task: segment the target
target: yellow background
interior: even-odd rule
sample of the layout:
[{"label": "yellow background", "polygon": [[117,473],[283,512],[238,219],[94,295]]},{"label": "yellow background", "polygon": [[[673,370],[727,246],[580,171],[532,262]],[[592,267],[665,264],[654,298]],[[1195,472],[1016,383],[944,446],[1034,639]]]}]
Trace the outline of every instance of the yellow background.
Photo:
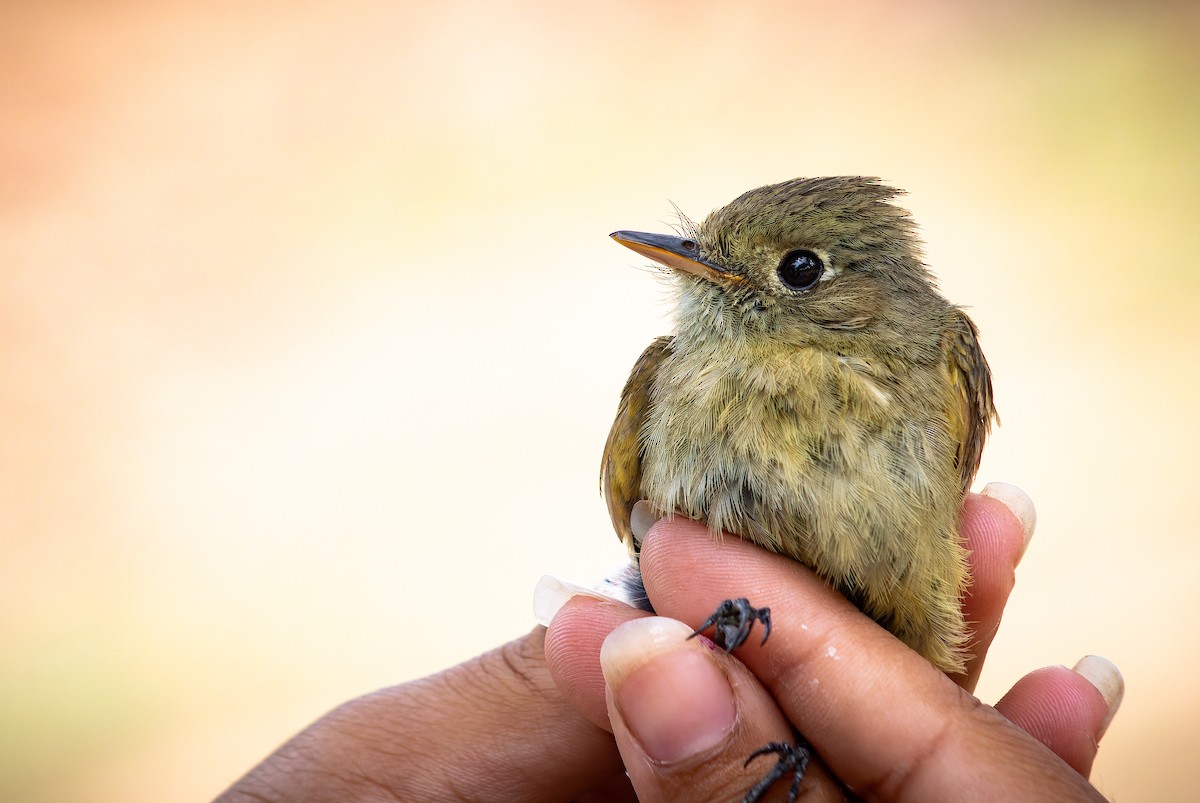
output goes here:
[{"label": "yellow background", "polygon": [[674,202],[696,219],[750,187],[801,175],[868,173],[905,187],[947,296],[970,307],[994,370],[1003,425],[990,444],[979,479],[1018,482],[1037,500],[1040,523],[979,694],[989,703],[1031,668],[1101,653],[1123,669],[1129,689],[1092,776],[1104,793],[1122,800],[1180,800],[1191,792],[1200,698],[1196,680],[1199,546],[1192,485],[1199,442],[1200,278],[1200,17],[1194,4],[746,3],[368,2],[25,2],[0,9],[0,799],[15,801],[186,801],[210,798],[286,737],[343,699],[440,669],[526,631],[533,583],[545,571],[589,583],[622,557],[597,491],[598,458],[621,384],[641,348],[671,326],[665,292],[642,261],[606,238],[613,229],[665,230]]}]

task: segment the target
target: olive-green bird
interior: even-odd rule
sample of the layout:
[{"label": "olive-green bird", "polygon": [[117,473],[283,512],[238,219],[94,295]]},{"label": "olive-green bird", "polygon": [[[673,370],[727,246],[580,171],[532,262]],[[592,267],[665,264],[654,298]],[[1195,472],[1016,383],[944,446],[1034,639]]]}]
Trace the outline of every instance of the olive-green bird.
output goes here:
[{"label": "olive-green bird", "polygon": [[[957,529],[960,507],[975,474],[994,413],[990,372],[970,318],[940,295],[922,257],[912,218],[892,201],[900,193],[871,177],[795,179],[749,191],[696,225],[684,219],[679,236],[620,231],[612,235],[619,243],[672,269],[678,292],[677,334],[656,339],[638,359],[624,389],[602,461],[602,486],[614,525],[636,559],[629,518],[635,502],[645,499],[660,512],[706,521],[712,533],[731,532],[805,564],[930,662],[946,672],[963,672],[967,634],[959,604],[967,579],[965,554]],[[726,603],[721,620],[733,615],[733,648],[744,638],[754,618]]]}]

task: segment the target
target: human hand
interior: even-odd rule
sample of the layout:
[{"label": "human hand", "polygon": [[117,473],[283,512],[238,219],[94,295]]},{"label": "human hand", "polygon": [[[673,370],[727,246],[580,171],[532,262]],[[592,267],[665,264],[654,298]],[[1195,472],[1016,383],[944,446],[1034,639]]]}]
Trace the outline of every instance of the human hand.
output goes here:
[{"label": "human hand", "polygon": [[[1017,489],[996,485],[984,490],[1011,503],[972,494],[964,504],[961,530],[971,553],[972,586],[964,602],[965,616],[975,625],[974,657],[964,675],[947,678],[861,613],[802,566],[732,537],[714,542],[702,525],[679,518],[654,525],[643,542],[642,572],[653,603],[665,619],[583,597],[570,600],[553,620],[545,642],[550,669],[561,690],[591,721],[614,732],[630,777],[640,799],[732,799],[747,791],[770,768],[770,757],[743,768],[747,755],[769,742],[792,742],[795,725],[823,759],[809,768],[806,799],[844,799],[847,791],[874,800],[1103,799],[1086,780],[1099,741],[1120,699],[1120,676],[1108,661],[1089,657],[1073,671],[1057,666],[1028,674],[992,709],[970,695],[996,630],[1033,522],[1031,503]],[[774,629],[766,647],[752,637],[733,659],[704,641],[685,638],[719,600],[743,595],[772,609]]]},{"label": "human hand", "polygon": [[[634,799],[611,734],[597,654],[601,640],[620,622],[645,615],[622,606],[597,606],[580,599],[567,605],[551,632],[557,679],[567,690],[566,700],[554,685],[544,656],[542,627],[494,651],[433,676],[371,694],[340,706],[282,746],[220,797],[221,802],[425,799],[475,795],[493,800]],[[1014,723],[1046,743],[1078,772],[1087,773],[1105,718],[1094,687],[1069,670],[1052,668],[1028,675],[996,707]],[[965,609],[980,633],[976,659],[959,683],[971,689],[1012,584],[1012,569],[1021,550],[1019,526],[997,503],[970,497],[964,510],[963,529],[974,554],[975,583]],[[740,662],[702,648],[735,683],[744,724],[739,742],[727,738],[709,769],[718,769],[722,758],[740,764],[742,741],[747,751],[765,742],[768,724],[776,725],[774,733],[790,739],[791,731],[783,715]],[[647,798],[664,792],[663,781],[673,782],[690,797],[712,791],[718,771],[701,778],[686,760],[652,767],[649,782],[634,753],[629,769]],[[818,589],[816,603],[797,611],[776,604],[793,621],[832,624],[856,612],[829,608]],[[841,795],[833,779],[814,768],[807,783]],[[708,560],[687,547],[673,554],[665,540],[651,549],[667,548],[666,572],[672,556],[690,560]],[[741,582],[736,558],[728,565],[719,564],[729,583]],[[911,666],[874,680],[882,684],[907,679]],[[689,538],[693,546],[731,546],[735,540],[713,545],[706,534]],[[703,644],[675,634],[666,641],[671,646]],[[618,643],[609,667],[619,674],[623,664]],[[816,711],[837,711],[834,699],[818,700]],[[671,575],[647,574],[652,589]],[[675,609],[676,601],[655,595],[664,610]],[[743,781],[734,773],[726,772],[730,790]],[[672,678],[686,693],[687,673]],[[806,734],[826,731],[804,720]],[[630,684],[620,683],[617,698],[630,694]],[[632,655],[645,664],[646,653],[634,647]],[[1015,766],[1034,774],[1039,763]],[[630,740],[628,728],[618,737],[627,748]],[[891,715],[902,715],[907,707],[893,705]],[[759,717],[753,705],[770,701]],[[765,657],[782,641],[775,636]],[[691,595],[681,586],[680,604]],[[844,631],[854,636],[862,622]],[[740,793],[756,776],[748,775]]]},{"label": "human hand", "polygon": [[583,718],[561,695],[548,675],[543,652],[544,627],[536,627],[531,633],[490,652],[435,675],[373,693],[339,706],[284,744],[218,798],[218,803],[431,800],[470,798],[494,801],[633,800],[612,735]]}]

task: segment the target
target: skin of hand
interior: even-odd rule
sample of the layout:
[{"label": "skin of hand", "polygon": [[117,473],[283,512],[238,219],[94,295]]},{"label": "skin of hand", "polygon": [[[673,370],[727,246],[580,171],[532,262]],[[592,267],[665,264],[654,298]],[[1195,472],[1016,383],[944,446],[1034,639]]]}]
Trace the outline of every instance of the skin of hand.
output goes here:
[{"label": "skin of hand", "polygon": [[[742,766],[749,754],[766,743],[790,741],[797,727],[824,761],[812,764],[804,781],[805,800],[1104,800],[1086,780],[1100,739],[1121,699],[1120,676],[1108,662],[1091,656],[1073,670],[1055,666],[1026,675],[993,709],[971,695],[1028,541],[1017,514],[997,498],[1029,502],[1019,490],[997,484],[965,500],[960,531],[971,554],[972,585],[963,605],[966,619],[975,623],[972,658],[964,675],[945,676],[859,612],[805,568],[734,537],[715,542],[701,524],[677,518],[652,525],[642,545],[643,576],[660,619],[583,597],[572,598],[552,621],[545,644],[550,668],[561,690],[594,722],[613,731],[640,800],[709,800],[737,799],[762,775],[762,765]],[[775,626],[765,647],[754,636],[732,657],[702,639],[684,640],[712,605],[738,589],[771,607]]]},{"label": "skin of hand", "polygon": [[[606,637],[619,625],[648,615],[623,606],[572,598],[552,624],[441,673],[354,699],[336,708],[281,746],[219,797],[220,803],[475,798],[500,801],[613,800],[655,799],[685,786],[699,798],[741,795],[747,784],[735,771],[749,752],[772,738],[791,738],[790,727],[780,708],[794,713],[822,754],[848,784],[875,778],[878,788],[862,787],[869,794],[887,795],[889,781],[916,798],[947,771],[946,789],[962,794],[977,777],[989,782],[993,796],[1002,796],[1005,771],[1038,780],[1037,794],[1051,795],[1050,775],[1080,796],[1090,792],[1085,781],[1110,709],[1093,684],[1063,667],[1040,670],[1021,679],[993,711],[964,693],[796,564],[732,538],[715,543],[701,524],[679,520],[655,526],[648,537],[652,588],[718,550],[723,572],[703,574],[708,582],[789,583],[797,597],[778,609],[808,627],[798,660],[807,667],[839,627],[848,656],[864,650],[841,682],[832,671],[821,695],[799,695],[785,686],[796,634],[787,626],[773,634],[767,650],[749,649],[746,664],[712,650],[700,639],[671,641],[713,663],[734,685],[739,725],[724,740],[691,757],[663,763],[641,753],[625,722],[613,738],[599,653]],[[974,580],[965,610],[981,635],[961,687],[971,689],[1008,597],[1025,538],[1017,518],[996,500],[971,495],[964,506],[962,531],[973,557]],[[711,588],[693,583],[661,599],[677,617],[711,605]],[[931,743],[922,727],[944,706],[956,713],[955,728]],[[629,718],[639,673],[629,671],[612,696]],[[816,766],[804,784],[840,800],[841,788]],[[868,762],[859,770],[841,768],[869,748]],[[984,744],[988,752],[974,758],[960,750]],[[969,767],[942,767],[948,761],[977,761]],[[908,764],[892,764],[901,750],[908,752]],[[863,738],[863,745],[842,745],[842,741]],[[894,742],[894,727],[909,729]],[[619,643],[614,667],[620,673]]]}]

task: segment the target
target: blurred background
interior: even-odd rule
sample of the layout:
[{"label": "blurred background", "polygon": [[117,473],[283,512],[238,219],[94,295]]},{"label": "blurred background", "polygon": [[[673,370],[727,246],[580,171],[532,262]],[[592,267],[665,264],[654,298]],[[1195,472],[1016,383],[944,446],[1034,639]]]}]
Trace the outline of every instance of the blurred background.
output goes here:
[{"label": "blurred background", "polygon": [[624,378],[643,346],[672,326],[666,292],[643,261],[607,239],[614,228],[661,230],[674,219],[671,201],[696,219],[750,187],[802,175],[868,173],[905,188],[944,291],[980,324],[1002,416],[979,477],[1020,483],[1038,502],[1039,526],[978,694],[991,703],[1027,670],[1099,652],[1119,664],[1129,685],[1124,705],[1102,745],[1093,781],[1114,799],[1181,799],[1191,794],[1190,753],[1200,741],[1200,689],[1194,681],[1200,542],[1189,484],[1200,441],[1200,269],[1200,6],[1186,3],[777,3],[331,2],[9,2],[0,8],[0,798],[9,801],[191,801],[211,798],[291,734],[346,698],[436,671],[529,630],[531,589],[543,572],[589,583],[622,558],[597,489],[599,455]]}]

